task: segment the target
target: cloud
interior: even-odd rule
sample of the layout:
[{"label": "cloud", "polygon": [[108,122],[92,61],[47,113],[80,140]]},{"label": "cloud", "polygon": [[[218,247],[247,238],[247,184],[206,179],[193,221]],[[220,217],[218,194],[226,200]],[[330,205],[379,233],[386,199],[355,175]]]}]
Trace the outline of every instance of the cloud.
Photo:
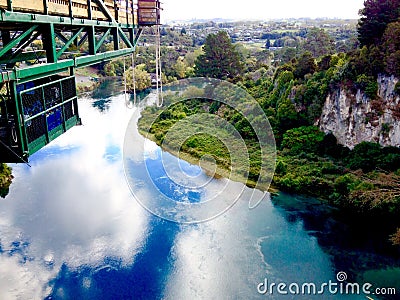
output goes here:
[{"label": "cloud", "polygon": [[20,262],[18,257],[9,257],[2,255],[0,257],[0,299],[6,300],[11,299],[42,299],[44,294],[45,295],[50,292],[45,283],[49,281],[55,274],[54,272],[47,270],[35,261],[29,261],[23,264]]},{"label": "cloud", "polygon": [[[252,190],[246,188],[245,192],[239,200],[227,213],[222,216],[197,226],[182,227],[181,231],[176,238],[173,254],[175,262],[175,272],[171,275],[165,293],[165,299],[219,299],[256,298],[256,289],[252,288],[257,281],[265,275],[265,266],[258,250],[256,233],[254,224],[259,224],[259,217],[264,218],[268,217],[263,209],[248,210],[248,200],[251,196]],[[268,205],[265,201],[262,206]]]}]

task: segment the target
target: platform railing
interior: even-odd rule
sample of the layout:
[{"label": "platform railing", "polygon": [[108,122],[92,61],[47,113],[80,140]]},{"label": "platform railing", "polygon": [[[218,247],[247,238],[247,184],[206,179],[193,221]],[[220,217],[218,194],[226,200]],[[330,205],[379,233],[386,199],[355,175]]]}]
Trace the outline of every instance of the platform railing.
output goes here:
[{"label": "platform railing", "polygon": [[[44,1],[40,0],[29,1],[23,0],[13,0],[10,8],[9,0],[0,0],[0,8],[10,11],[60,16],[107,21],[110,19],[104,13],[101,7],[95,1],[91,1],[90,8],[89,10],[88,0],[47,0],[47,6],[45,7]],[[118,23],[125,24],[137,24],[137,10],[134,1],[126,0],[103,0],[104,5]]]},{"label": "platform railing", "polygon": [[25,144],[30,154],[32,154],[74,126],[79,122],[79,117],[77,113],[76,106],[77,99],[74,76],[70,76],[19,92],[22,105],[22,119],[21,125],[26,138]]}]

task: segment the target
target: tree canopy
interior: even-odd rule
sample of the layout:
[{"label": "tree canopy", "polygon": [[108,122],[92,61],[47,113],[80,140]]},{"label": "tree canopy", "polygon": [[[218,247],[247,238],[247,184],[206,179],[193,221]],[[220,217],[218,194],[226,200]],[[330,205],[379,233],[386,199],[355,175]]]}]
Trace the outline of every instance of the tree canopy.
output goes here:
[{"label": "tree canopy", "polygon": [[364,3],[364,8],[360,10],[360,15],[361,17],[358,24],[358,35],[361,46],[367,46],[375,44],[376,45],[380,44],[383,35],[385,31],[388,24],[395,21],[399,18],[400,14],[400,0],[366,0]]},{"label": "tree canopy", "polygon": [[240,55],[236,48],[232,43],[228,35],[224,30],[217,33],[208,35],[203,49],[204,53],[197,58],[195,64],[195,72],[197,76],[211,77],[221,79],[232,79],[239,75],[242,69],[242,65],[240,61]]},{"label": "tree canopy", "polygon": [[385,68],[385,72],[392,75],[400,76],[400,42],[399,38],[400,34],[400,22],[393,22],[388,25],[383,36],[385,53],[384,62]]},{"label": "tree canopy", "polygon": [[333,54],[334,50],[334,42],[330,35],[323,29],[317,28],[311,28],[308,32],[303,46],[303,50],[311,52],[314,57],[318,57],[329,54]]},{"label": "tree canopy", "polygon": [[132,68],[130,68],[126,71],[125,76],[127,82],[127,86],[129,90],[133,90],[134,86],[133,86],[135,83],[135,88],[140,91],[140,90],[144,90],[150,87],[151,87],[151,78],[149,73],[145,70],[145,66],[144,64],[140,64],[140,65],[135,66],[135,81],[133,81],[133,72]]}]

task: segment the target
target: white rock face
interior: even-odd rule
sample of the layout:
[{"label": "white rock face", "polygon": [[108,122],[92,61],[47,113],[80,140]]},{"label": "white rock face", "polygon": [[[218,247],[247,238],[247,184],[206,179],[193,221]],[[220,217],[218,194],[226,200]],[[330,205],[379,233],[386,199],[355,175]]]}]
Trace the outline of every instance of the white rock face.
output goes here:
[{"label": "white rock face", "polygon": [[340,144],[352,148],[362,141],[377,142],[384,146],[400,146],[400,96],[395,93],[395,85],[399,80],[393,77],[379,76],[378,81],[378,100],[371,100],[363,93],[359,90],[356,95],[354,95],[342,88],[328,95],[323,110],[321,117],[317,124],[323,132],[334,134]]}]

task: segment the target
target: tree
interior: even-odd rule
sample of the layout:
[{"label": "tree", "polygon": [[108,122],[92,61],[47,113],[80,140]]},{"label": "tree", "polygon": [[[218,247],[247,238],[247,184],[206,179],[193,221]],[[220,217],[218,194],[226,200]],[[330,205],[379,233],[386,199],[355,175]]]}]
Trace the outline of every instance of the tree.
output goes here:
[{"label": "tree", "polygon": [[370,47],[365,46],[349,54],[349,63],[347,71],[349,76],[351,76],[347,78],[355,81],[358,75],[364,74],[375,77],[384,71],[383,56],[384,55],[379,47],[374,45],[368,46]]},{"label": "tree", "polygon": [[314,57],[312,56],[311,52],[305,51],[300,57],[296,66],[296,69],[294,70],[294,74],[296,78],[298,78],[302,79],[307,74],[313,74],[316,70],[317,68]]},{"label": "tree", "polygon": [[332,56],[330,55],[326,55],[322,57],[321,58],[317,65],[318,69],[318,71],[324,71],[328,70],[331,66],[330,67]]},{"label": "tree", "polygon": [[[151,78],[149,73],[145,70],[145,66],[144,64],[140,64],[135,67],[135,87],[138,91],[147,89],[147,88],[151,87]],[[133,84],[134,86],[132,67],[126,71],[125,76],[127,82],[127,86],[129,90],[133,90]]]},{"label": "tree", "polygon": [[11,173],[11,168],[9,168],[6,164],[0,163],[0,197],[5,198],[7,195],[9,191],[9,188],[11,184],[13,177]]},{"label": "tree", "polygon": [[166,27],[162,27],[160,31],[160,35],[163,36],[167,36],[168,34],[165,28]]},{"label": "tree", "polygon": [[371,171],[375,169],[378,163],[381,156],[381,151],[382,147],[379,144],[370,142],[361,142],[360,144],[356,145],[347,158],[347,167],[348,167],[354,170],[361,169],[365,172]]},{"label": "tree", "polygon": [[111,62],[107,63],[104,67],[104,74],[107,76],[116,76],[115,65]]},{"label": "tree", "polygon": [[323,29],[316,28],[312,28],[308,31],[306,39],[302,46],[305,51],[311,52],[314,57],[318,57],[329,54],[333,54],[334,50],[334,42],[330,35]]},{"label": "tree", "polygon": [[204,54],[200,55],[196,60],[195,67],[195,72],[197,76],[211,77],[221,79],[232,79],[239,75],[243,68],[240,60],[240,56],[234,45],[232,44],[228,35],[225,31],[221,31],[216,34],[211,34],[207,36],[204,46]]},{"label": "tree", "polygon": [[388,25],[383,36],[385,56],[384,55],[385,72],[391,75],[400,76],[400,42],[399,38],[400,34],[400,22],[393,22]]},{"label": "tree", "polygon": [[[179,54],[175,49],[167,47],[162,47],[161,50],[161,59],[162,67],[164,71],[166,76],[174,76],[174,66],[180,55]],[[155,60],[153,66],[155,67]]]},{"label": "tree", "polygon": [[400,246],[400,228],[398,228],[396,232],[396,233],[393,234],[390,238],[390,239],[394,246],[395,245]]},{"label": "tree", "polygon": [[366,0],[364,3],[364,7],[359,13],[361,17],[358,23],[358,36],[361,46],[379,45],[388,24],[395,21],[399,18],[400,14],[400,0]]},{"label": "tree", "polygon": [[294,60],[296,56],[297,50],[296,48],[288,47],[284,47],[284,48],[276,52],[278,60],[283,64],[288,63]]},{"label": "tree", "polygon": [[315,153],[319,152],[320,144],[323,142],[325,134],[319,130],[319,128],[315,126],[305,126],[296,128],[289,130],[283,135],[282,148],[285,148],[291,151],[292,154],[299,154],[300,152]]},{"label": "tree", "polygon": [[177,60],[175,66],[174,64],[174,69],[178,78],[180,79],[184,78],[186,74],[187,66],[184,61],[180,56]]},{"label": "tree", "polygon": [[196,60],[203,52],[201,48],[197,48],[199,49],[196,49],[192,52],[187,52],[184,59],[185,64],[190,67],[194,67],[195,65]]},{"label": "tree", "polygon": [[295,127],[299,125],[299,116],[294,105],[289,98],[283,98],[278,104],[277,113],[277,117],[279,121],[280,125],[280,128],[284,131]]}]

